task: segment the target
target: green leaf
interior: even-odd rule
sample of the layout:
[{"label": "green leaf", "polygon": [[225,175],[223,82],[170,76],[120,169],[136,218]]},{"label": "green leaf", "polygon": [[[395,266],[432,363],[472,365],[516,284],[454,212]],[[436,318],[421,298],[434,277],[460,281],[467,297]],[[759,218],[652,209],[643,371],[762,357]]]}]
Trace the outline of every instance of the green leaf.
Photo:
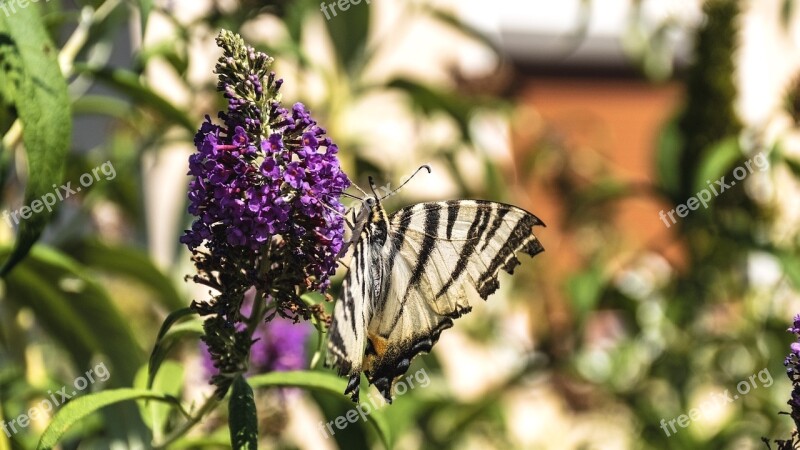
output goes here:
[{"label": "green leaf", "polygon": [[[4,433],[0,433],[0,450],[11,450],[11,445],[6,434]],[[0,424],[5,423],[3,415],[3,404],[2,393],[0,393]]]},{"label": "green leaf", "polygon": [[174,450],[191,449],[191,450],[211,448],[215,449],[220,448],[224,449],[230,447],[230,432],[222,427],[221,427],[216,431],[209,435],[199,435],[184,437],[170,444],[169,449]]},{"label": "green leaf", "polygon": [[606,278],[601,271],[596,269],[597,265],[591,270],[572,276],[566,284],[567,289],[572,302],[572,306],[576,312],[578,317],[581,322],[586,318],[597,305],[607,284]]},{"label": "green leaf", "polygon": [[188,69],[189,61],[189,57],[184,45],[176,43],[175,39],[173,38],[151,45],[143,49],[138,55],[136,64],[137,72],[142,71],[149,64],[152,59],[161,58],[172,66],[175,70],[177,74],[183,76]]},{"label": "green leaf", "polygon": [[[12,17],[0,13],[0,74],[6,82],[1,94],[9,97],[14,104],[23,127],[22,138],[26,151],[28,167],[28,176],[23,209],[46,195],[52,196],[55,203],[52,184],[62,184],[64,166],[71,139],[72,125],[66,83],[61,73],[57,59],[58,50],[50,40],[39,15],[39,7],[19,8]],[[33,245],[37,241],[52,215],[53,208],[47,208],[20,220],[16,243],[13,251],[0,269],[0,276],[4,276],[27,255]]]},{"label": "green leaf", "polygon": [[795,287],[796,289],[800,289],[800,258],[788,252],[776,252],[774,256],[777,256],[783,268],[784,273]]},{"label": "green leaf", "polygon": [[240,375],[233,381],[231,396],[229,402],[229,419],[230,439],[231,445],[234,450],[257,450],[258,446],[258,423],[253,390],[245,379]]},{"label": "green leaf", "polygon": [[75,72],[91,75],[103,82],[129,96],[138,103],[151,109],[170,122],[177,125],[181,126],[192,134],[196,132],[196,125],[191,118],[159,94],[149,88],[141,82],[137,74],[127,70],[108,67],[91,67],[85,64],[75,64]]},{"label": "green leaf", "polygon": [[153,7],[153,0],[139,0],[139,4],[140,20],[140,27],[142,40],[144,40],[147,22],[151,11]]},{"label": "green leaf", "polygon": [[186,304],[176,289],[172,281],[159,270],[153,263],[152,259],[144,252],[136,248],[117,246],[108,246],[96,240],[92,240],[69,246],[69,253],[84,264],[102,271],[132,278],[151,288],[157,296],[159,303],[169,311],[175,310],[186,307]]},{"label": "green leaf", "polygon": [[[329,373],[310,371],[290,371],[288,372],[274,372],[253,376],[248,379],[250,385],[254,388],[296,387],[329,394],[343,401],[350,403],[342,394],[346,387],[346,380]],[[367,421],[374,427],[381,441],[386,448],[391,448],[391,437],[390,428],[383,414],[379,411],[372,411],[366,415]]]},{"label": "green leaf", "polygon": [[795,160],[790,155],[786,157],[782,157],[782,160],[787,166],[791,171],[795,178],[800,178],[800,161]]},{"label": "green leaf", "polygon": [[[128,320],[124,319],[101,285],[88,276],[80,265],[60,252],[37,245],[27,258],[6,279],[6,299],[18,306],[30,308],[50,335],[68,350],[76,364],[82,368],[87,367],[90,360],[95,353],[101,353],[111,367],[112,376],[109,382],[115,386],[131,385],[138,369],[144,362],[144,355],[133,334]],[[0,249],[0,256],[8,253],[9,249]]]},{"label": "green leaf", "polygon": [[675,120],[671,120],[659,134],[656,146],[656,176],[660,187],[676,202],[681,200],[677,198],[680,194],[681,190],[681,177],[680,164],[683,145],[683,141],[679,127]]},{"label": "green leaf", "polygon": [[742,154],[736,137],[729,137],[712,146],[706,153],[698,165],[694,188],[696,193],[706,188],[708,184],[706,181],[713,183],[723,176],[728,176],[730,171],[738,160],[742,158]]},{"label": "green leaf", "polygon": [[[500,51],[495,42],[484,32],[467,24],[451,13],[432,5],[422,4],[421,8],[433,17],[454,30],[468,37],[480,42],[491,49],[498,54]],[[583,40],[577,39],[581,42]]]},{"label": "green leaf", "polygon": [[296,0],[291,2],[287,2],[285,7],[286,9],[283,19],[283,23],[287,30],[290,40],[294,46],[300,46],[302,38],[302,33],[307,16],[310,12],[314,12],[318,13],[320,11],[314,11],[317,6],[315,1],[305,0]]},{"label": "green leaf", "polygon": [[153,382],[162,362],[177,340],[170,338],[166,338],[167,334],[176,322],[185,317],[195,314],[195,311],[188,307],[186,307],[169,314],[162,325],[159,332],[152,352],[149,361],[148,380],[147,385],[148,389],[152,387]]},{"label": "green leaf", "polygon": [[470,140],[469,123],[474,111],[478,106],[482,106],[480,102],[470,101],[461,96],[436,89],[405,78],[396,78],[389,83],[388,87],[404,91],[411,99],[414,106],[423,113],[429,115],[435,112],[443,112],[453,118],[460,129],[463,139]]},{"label": "green leaf", "polygon": [[147,390],[125,388],[100,392],[82,396],[72,399],[59,410],[40,438],[37,450],[49,450],[58,444],[61,437],[76,423],[87,416],[103,408],[113,404],[131,400],[153,400],[177,404],[175,399],[159,393]]},{"label": "green leaf", "polygon": [[222,433],[218,432],[211,436],[195,436],[181,439],[170,445],[170,450],[192,449],[191,450],[210,448],[213,449],[224,449],[229,448],[230,444],[229,432],[225,429]]},{"label": "green leaf", "polygon": [[345,2],[349,6],[346,12],[337,7],[340,3],[333,5],[333,11],[327,7],[328,16],[322,15],[326,19],[325,24],[333,45],[339,65],[348,75],[353,76],[359,72],[363,64],[370,24],[370,5],[364,1],[357,5]]},{"label": "green leaf", "polygon": [[[162,364],[161,369],[154,380],[152,390],[178,399],[183,388],[184,376],[184,369],[183,365],[172,361],[167,361]],[[172,406],[157,402],[147,402],[143,401],[139,403],[139,410],[144,422],[153,430],[154,436],[154,441],[161,441],[169,421],[170,414],[173,410]],[[137,375],[134,387],[144,389],[147,383],[148,373],[148,368],[143,366]]]},{"label": "green leaf", "polygon": [[72,111],[75,116],[86,115],[103,115],[111,117],[127,123],[129,126],[134,126],[131,115],[135,114],[129,102],[121,99],[103,95],[84,95],[73,102],[72,107]]},{"label": "green leaf", "polygon": [[792,18],[796,5],[794,0],[783,0],[782,2],[780,15],[781,17],[781,23],[787,32],[792,22]]}]

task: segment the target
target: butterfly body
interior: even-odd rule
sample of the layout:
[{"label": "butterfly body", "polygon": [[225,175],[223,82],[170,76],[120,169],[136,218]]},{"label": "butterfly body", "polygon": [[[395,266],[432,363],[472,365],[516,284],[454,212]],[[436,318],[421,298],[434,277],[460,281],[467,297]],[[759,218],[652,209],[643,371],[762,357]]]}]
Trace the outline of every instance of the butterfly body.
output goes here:
[{"label": "butterfly body", "polygon": [[388,215],[377,198],[367,198],[353,226],[355,231],[348,245],[354,246],[350,268],[343,284],[342,294],[335,306],[328,338],[328,365],[338,366],[339,374],[350,378],[346,391],[354,401],[358,400],[360,376],[362,371],[387,400],[391,402],[391,391],[394,381],[405,373],[416,355],[429,352],[444,330],[453,326],[453,320],[469,312],[468,289],[474,289],[484,300],[499,287],[498,274],[501,269],[511,273],[519,262],[515,256],[519,251],[533,256],[544,250],[531,229],[543,223],[533,215],[515,206],[479,200],[464,200],[416,204]]}]

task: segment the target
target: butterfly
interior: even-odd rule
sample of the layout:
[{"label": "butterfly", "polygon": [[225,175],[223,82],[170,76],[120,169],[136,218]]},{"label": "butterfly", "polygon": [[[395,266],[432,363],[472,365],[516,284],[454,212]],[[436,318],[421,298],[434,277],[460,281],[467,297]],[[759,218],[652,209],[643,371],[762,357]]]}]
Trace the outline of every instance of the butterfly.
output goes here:
[{"label": "butterfly", "polygon": [[370,177],[373,196],[364,193],[363,203],[357,215],[353,211],[352,234],[339,256],[344,256],[349,246],[354,246],[350,265],[342,286],[342,293],[335,304],[328,335],[326,365],[338,368],[339,375],[350,377],[345,393],[358,403],[361,372],[390,404],[393,385],[408,369],[412,360],[420,353],[429,352],[443,331],[453,326],[453,320],[471,311],[467,289],[474,289],[484,300],[499,288],[498,276],[501,269],[511,274],[520,261],[515,257],[519,252],[534,256],[545,249],[533,233],[533,226],[544,226],[543,222],[531,213],[515,206],[481,200],[458,200],[414,204],[388,215],[381,203],[381,199],[375,192],[375,185]]}]

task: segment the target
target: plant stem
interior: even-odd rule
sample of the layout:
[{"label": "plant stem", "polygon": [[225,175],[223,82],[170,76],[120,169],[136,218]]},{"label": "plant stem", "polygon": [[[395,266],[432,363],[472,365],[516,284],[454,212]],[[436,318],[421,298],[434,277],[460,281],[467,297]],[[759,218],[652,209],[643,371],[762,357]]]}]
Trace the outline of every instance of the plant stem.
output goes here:
[{"label": "plant stem", "polygon": [[81,11],[81,18],[76,28],[59,52],[58,60],[63,76],[68,77],[72,74],[73,62],[86,43],[89,36],[89,32],[93,24],[102,22],[121,2],[118,0],[107,0],[96,10],[89,6],[84,7]]},{"label": "plant stem", "polygon": [[199,422],[205,415],[213,410],[219,404],[219,400],[215,395],[211,395],[200,408],[193,418],[191,418],[175,429],[166,436],[163,442],[154,445],[153,448],[156,450],[162,449],[173,443],[185,434]]},{"label": "plant stem", "polygon": [[256,328],[262,321],[266,309],[266,305],[262,298],[264,293],[259,288],[256,292],[253,306],[247,327],[248,335],[252,338]]}]

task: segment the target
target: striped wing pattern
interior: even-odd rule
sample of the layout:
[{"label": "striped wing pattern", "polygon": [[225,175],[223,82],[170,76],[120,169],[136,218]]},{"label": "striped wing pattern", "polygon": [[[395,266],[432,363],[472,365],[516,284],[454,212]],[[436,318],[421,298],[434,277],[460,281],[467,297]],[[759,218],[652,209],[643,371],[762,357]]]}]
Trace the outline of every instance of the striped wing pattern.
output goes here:
[{"label": "striped wing pattern", "polygon": [[[353,272],[363,270],[358,261],[359,246],[369,241],[369,230],[357,245],[352,266],[345,285],[345,294],[336,306],[329,341],[329,349],[339,361],[345,361],[345,365],[339,364],[340,372],[346,367],[359,371],[345,371],[351,378],[347,392],[353,392],[356,401],[359,373],[363,370],[369,382],[375,385],[387,400],[391,402],[391,391],[395,380],[407,371],[413,358],[419,353],[428,352],[438,339],[442,331],[452,326],[455,319],[471,310],[467,297],[468,290],[474,289],[484,300],[498,288],[498,276],[501,269],[511,273],[519,262],[515,255],[521,252],[533,256],[544,250],[533,232],[533,227],[544,224],[533,215],[515,206],[479,200],[461,200],[418,204],[399,210],[386,219],[388,234],[381,242],[371,242],[369,246],[374,262],[370,269],[379,272],[375,289],[365,295],[360,295],[368,290],[347,288],[356,277]],[[339,311],[350,308],[352,302],[369,303],[369,311],[364,317],[367,322],[359,321],[348,329],[342,320],[353,318]],[[340,356],[330,343],[349,340]],[[378,227],[384,222],[373,217],[367,229]],[[380,205],[376,205],[374,215],[386,217]],[[341,338],[351,332],[359,338]]]},{"label": "striped wing pattern", "polygon": [[386,291],[375,307],[368,329],[368,344],[364,367],[368,378],[389,400],[393,381],[406,372],[413,358],[421,352],[429,352],[443,330],[451,327],[455,319],[471,310],[467,297],[467,289],[474,288],[484,300],[499,287],[498,276],[501,269],[511,273],[519,262],[515,256],[519,251],[533,256],[544,250],[533,232],[533,226],[544,224],[533,215],[517,207],[485,201],[463,200],[418,204],[401,210],[391,216],[389,237],[383,256],[389,260],[386,269],[389,281]]},{"label": "striped wing pattern", "polygon": [[349,271],[343,283],[341,299],[335,305],[332,325],[329,330],[326,365],[339,367],[339,375],[351,377],[346,392],[351,393],[354,401],[358,400],[358,386],[362,369],[363,352],[366,337],[365,332],[372,314],[373,295],[375,283],[380,281],[380,264],[374,264],[373,260],[379,256],[378,249],[373,249],[367,230],[363,230],[362,235],[355,247]]}]

